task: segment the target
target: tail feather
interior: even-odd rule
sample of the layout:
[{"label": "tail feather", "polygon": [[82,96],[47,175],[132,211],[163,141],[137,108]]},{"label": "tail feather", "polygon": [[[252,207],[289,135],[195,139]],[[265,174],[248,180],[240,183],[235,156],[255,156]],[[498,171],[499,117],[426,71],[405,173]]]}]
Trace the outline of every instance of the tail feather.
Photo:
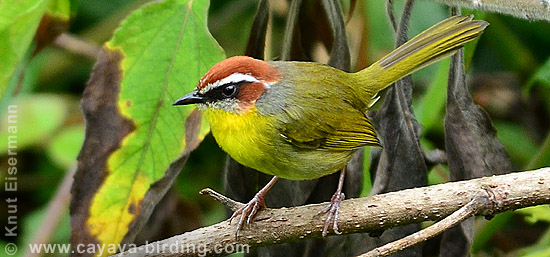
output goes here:
[{"label": "tail feather", "polygon": [[472,15],[466,16],[453,16],[429,28],[397,48],[381,59],[367,68],[357,73],[359,78],[368,79],[370,81],[364,81],[369,95],[373,96],[397,80],[441,59],[453,54],[463,45],[479,36],[488,25],[486,21],[472,20]]}]

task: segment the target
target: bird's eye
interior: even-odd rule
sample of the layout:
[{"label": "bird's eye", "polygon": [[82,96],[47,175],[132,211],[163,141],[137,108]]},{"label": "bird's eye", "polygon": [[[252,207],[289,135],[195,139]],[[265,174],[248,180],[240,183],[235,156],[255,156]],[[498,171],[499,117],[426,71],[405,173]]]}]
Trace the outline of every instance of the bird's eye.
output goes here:
[{"label": "bird's eye", "polygon": [[232,85],[226,85],[222,90],[222,92],[223,96],[227,98],[232,97],[236,94],[237,90],[236,86]]}]

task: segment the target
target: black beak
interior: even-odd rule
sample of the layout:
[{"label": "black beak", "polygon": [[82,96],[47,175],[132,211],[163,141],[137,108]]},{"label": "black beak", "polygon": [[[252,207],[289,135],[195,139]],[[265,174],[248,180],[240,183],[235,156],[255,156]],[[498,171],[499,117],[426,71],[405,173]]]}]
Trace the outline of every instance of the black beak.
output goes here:
[{"label": "black beak", "polygon": [[174,102],[173,105],[186,105],[199,103],[203,103],[206,101],[206,97],[202,96],[199,95],[197,90],[195,90],[185,95]]}]

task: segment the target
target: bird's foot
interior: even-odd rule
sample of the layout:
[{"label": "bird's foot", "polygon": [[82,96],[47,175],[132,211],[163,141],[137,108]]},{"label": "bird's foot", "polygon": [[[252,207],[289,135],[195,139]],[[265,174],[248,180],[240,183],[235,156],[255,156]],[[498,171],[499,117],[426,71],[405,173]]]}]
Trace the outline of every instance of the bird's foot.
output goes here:
[{"label": "bird's foot", "polygon": [[263,195],[261,190],[254,196],[252,200],[251,200],[241,208],[234,212],[229,221],[230,225],[233,219],[240,215],[235,234],[237,237],[240,230],[241,230],[245,222],[248,224],[252,221],[257,214],[260,209],[265,208],[264,198],[265,196],[265,192]]},{"label": "bird's foot", "polygon": [[341,234],[342,233],[338,231],[338,227],[337,223],[339,218],[338,214],[340,207],[340,203],[344,200],[345,196],[343,192],[337,192],[332,196],[330,204],[318,212],[317,215],[325,213],[328,213],[327,218],[326,216],[324,227],[322,232],[322,236],[325,237],[328,233],[328,229],[331,224],[332,224],[333,231],[337,234]]}]

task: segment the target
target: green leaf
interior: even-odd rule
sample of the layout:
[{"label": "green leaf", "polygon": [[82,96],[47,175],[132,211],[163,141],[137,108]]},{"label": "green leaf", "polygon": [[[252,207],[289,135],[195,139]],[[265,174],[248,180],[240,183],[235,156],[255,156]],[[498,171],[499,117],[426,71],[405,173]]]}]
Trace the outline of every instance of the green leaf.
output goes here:
[{"label": "green leaf", "polygon": [[543,87],[548,90],[550,90],[550,58],[548,58],[544,64],[537,69],[537,70],[531,78],[524,88],[524,94],[527,96],[530,91],[532,90],[533,86],[537,84],[538,83]]},{"label": "green leaf", "polygon": [[533,250],[524,254],[518,256],[527,257],[545,257],[550,256],[550,247],[546,246],[545,248],[543,247],[539,247],[539,249]]},{"label": "green leaf", "polygon": [[495,121],[494,124],[498,131],[497,136],[502,143],[505,147],[514,163],[524,166],[536,155],[537,151],[536,145],[533,140],[525,129],[519,125],[514,123],[506,122],[501,122]]},{"label": "green leaf", "polygon": [[31,42],[41,20],[50,2],[49,0],[4,0],[0,2],[0,52],[2,52],[2,60],[0,63],[0,98],[2,98],[6,88],[17,66],[23,57]]},{"label": "green leaf", "polygon": [[517,34],[508,23],[504,22],[503,17],[493,14],[487,14],[485,18],[490,24],[490,29],[487,29],[484,33],[486,38],[493,39],[506,38],[506,40],[488,40],[491,48],[498,56],[501,63],[499,64],[504,66],[506,70],[515,70],[527,74],[531,72],[537,66],[537,59],[535,53],[530,50],[524,39]]},{"label": "green leaf", "polygon": [[447,91],[446,92],[449,66],[449,59],[445,59],[437,64],[437,71],[434,78],[426,92],[415,109],[415,114],[417,112],[418,120],[427,131],[443,126],[443,114],[445,107]]},{"label": "green leaf", "polygon": [[[79,188],[75,197],[86,197],[93,193],[90,206],[72,206],[74,215],[90,215],[85,219],[85,224],[73,224],[73,230],[85,230],[100,244],[117,244],[135,235],[149,215],[152,208],[166,191],[181,168],[188,153],[195,148],[208,132],[208,128],[193,106],[173,107],[172,103],[181,96],[193,90],[204,73],[216,63],[224,58],[223,51],[209,33],[206,18],[209,2],[202,0],[167,0],[149,4],[130,15],[106,45],[95,67],[82,104],[87,121],[87,131],[83,149],[79,156],[79,169],[74,177],[78,178],[92,171],[97,172],[98,181],[86,181],[86,188]],[[98,116],[110,119],[121,119],[122,127],[113,130]],[[104,138],[106,133],[122,133],[119,138],[111,136]],[[109,149],[106,156],[101,156],[103,149]],[[157,183],[155,187],[151,188],[152,183]]]},{"label": "green leaf", "polygon": [[72,8],[71,7],[71,1],[67,0],[50,0],[50,3],[46,12],[50,17],[60,19],[58,20],[68,21],[70,18]]},{"label": "green leaf", "polygon": [[20,150],[31,145],[43,142],[46,139],[59,127],[62,125],[67,115],[68,105],[61,97],[54,95],[38,94],[36,95],[14,98],[13,102],[8,104],[5,110],[3,110],[1,122],[7,125],[0,127],[0,155],[6,154],[10,149],[10,145],[15,146]]},{"label": "green leaf", "polygon": [[547,228],[545,232],[541,235],[538,241],[533,245],[528,246],[521,249],[516,252],[518,252],[517,256],[528,257],[545,257],[550,256],[550,228]]},{"label": "green leaf", "polygon": [[527,164],[527,169],[534,169],[547,166],[550,166],[550,158],[547,157],[550,156],[550,132],[549,132],[541,146],[539,148],[537,152],[530,161],[528,165]]},{"label": "green leaf", "polygon": [[525,221],[532,224],[539,222],[545,222],[550,223],[550,207],[547,205],[540,205],[538,206],[534,206],[521,209],[516,211],[516,212],[520,213],[524,215]]},{"label": "green leaf", "polygon": [[48,146],[47,151],[50,157],[55,163],[64,168],[67,169],[75,164],[77,155],[82,146],[83,141],[84,137],[84,125],[78,125],[76,126],[68,127],[59,132],[52,140]]},{"label": "green leaf", "polygon": [[[528,98],[530,93],[535,94],[541,96],[546,96],[550,95],[550,58],[548,58],[544,64],[538,68],[532,77],[531,77],[523,88],[524,95]],[[543,104],[545,105],[547,113],[550,112],[550,104],[548,100],[543,100]]]},{"label": "green leaf", "polygon": [[514,216],[514,212],[505,212],[497,215],[489,221],[485,221],[481,222],[477,227],[473,242],[471,249],[471,253],[477,253],[490,244],[491,239],[498,231],[503,229],[506,225],[510,224]]},{"label": "green leaf", "polygon": [[371,191],[372,187],[372,181],[370,171],[370,167],[371,163],[370,159],[370,155],[372,147],[366,147],[364,148],[363,159],[363,186],[360,195],[361,197],[365,197],[369,195]]}]

